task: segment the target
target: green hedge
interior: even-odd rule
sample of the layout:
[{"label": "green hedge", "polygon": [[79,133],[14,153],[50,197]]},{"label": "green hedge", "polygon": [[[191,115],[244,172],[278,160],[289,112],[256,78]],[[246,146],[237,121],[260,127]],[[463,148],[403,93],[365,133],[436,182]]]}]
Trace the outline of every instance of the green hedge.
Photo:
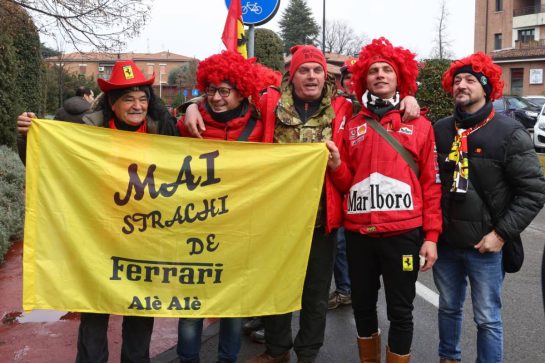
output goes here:
[{"label": "green hedge", "polygon": [[3,261],[4,257],[10,246],[12,241],[22,239],[23,235],[24,217],[24,195],[25,169],[18,155],[13,150],[3,144],[0,148],[0,245],[0,265]]},{"label": "green hedge", "polygon": [[2,11],[0,8],[0,144],[8,145],[13,147],[16,141],[15,124],[15,117],[19,108],[18,103],[18,98],[17,93],[13,91],[16,89],[16,79],[13,75],[17,74],[16,50],[13,44],[13,39],[6,30],[7,25],[3,21]]},{"label": "green hedge", "polygon": [[17,5],[5,0],[0,0],[0,145],[7,145],[14,148],[16,139],[15,120],[18,114],[25,110],[31,110],[41,116],[45,108],[44,67],[40,52],[39,36],[36,28],[28,14]]},{"label": "green hedge", "polygon": [[427,107],[429,110],[427,116],[433,123],[445,117],[452,115],[454,107],[452,97],[443,90],[441,83],[442,76],[451,64],[451,60],[441,59],[429,59],[422,62],[418,78],[419,85],[416,97],[421,107]]}]

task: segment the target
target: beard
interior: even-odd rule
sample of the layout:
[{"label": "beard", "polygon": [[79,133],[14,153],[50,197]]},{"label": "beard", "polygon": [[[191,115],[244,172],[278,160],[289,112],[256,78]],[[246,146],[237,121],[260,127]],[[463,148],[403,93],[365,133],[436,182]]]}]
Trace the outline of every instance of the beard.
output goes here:
[{"label": "beard", "polygon": [[480,99],[475,97],[468,93],[461,93],[462,94],[466,96],[468,96],[462,99],[458,99],[458,97],[457,97],[460,93],[458,93],[455,99],[455,105],[460,107],[462,108],[466,108],[472,106],[477,103],[481,101]]}]

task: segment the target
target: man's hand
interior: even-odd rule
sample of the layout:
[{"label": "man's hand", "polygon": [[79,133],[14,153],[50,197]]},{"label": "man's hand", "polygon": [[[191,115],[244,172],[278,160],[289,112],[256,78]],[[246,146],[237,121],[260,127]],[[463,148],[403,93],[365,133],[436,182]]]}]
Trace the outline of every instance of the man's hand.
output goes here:
[{"label": "man's hand", "polygon": [[18,116],[17,119],[17,131],[20,135],[25,136],[28,134],[29,129],[31,125],[31,119],[33,118],[37,118],[35,114],[31,112],[24,112]]},{"label": "man's hand", "polygon": [[497,233],[493,230],[482,238],[480,242],[473,247],[481,253],[494,252],[499,252],[502,248],[505,242]]},{"label": "man's hand", "polygon": [[418,118],[420,115],[420,107],[415,97],[411,96],[407,96],[401,100],[400,105],[400,110],[404,112],[402,118],[403,122],[409,121]]},{"label": "man's hand", "polygon": [[205,131],[205,127],[203,119],[198,109],[197,104],[192,104],[187,107],[184,122],[184,126],[191,136],[199,138],[202,138],[201,133]]},{"label": "man's hand", "polygon": [[327,165],[332,171],[335,171],[341,164],[340,154],[338,149],[334,142],[332,141],[328,141],[327,140],[326,145],[329,151],[329,156],[328,160]]},{"label": "man's hand", "polygon": [[431,241],[424,241],[419,253],[420,255],[421,256],[425,258],[425,264],[420,267],[420,271],[424,272],[432,268],[437,259],[437,246],[435,242]]}]

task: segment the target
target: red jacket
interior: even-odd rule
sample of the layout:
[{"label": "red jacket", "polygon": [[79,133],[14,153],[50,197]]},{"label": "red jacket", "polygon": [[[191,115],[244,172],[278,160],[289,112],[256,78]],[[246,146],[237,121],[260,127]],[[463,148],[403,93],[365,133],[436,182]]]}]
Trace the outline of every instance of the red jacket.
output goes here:
[{"label": "red jacket", "polygon": [[[213,119],[204,106],[205,101],[201,101],[198,105],[200,113],[206,126],[206,130],[200,135],[205,139],[237,141],[239,137],[243,132],[253,114],[253,106],[249,106],[247,110],[243,116],[232,119],[226,122],[220,122]],[[263,142],[267,142],[264,138],[264,129],[263,122],[254,115],[255,124],[248,138],[241,141]],[[183,125],[184,120],[184,116],[177,121],[177,126],[181,136],[188,137],[192,137]]]},{"label": "red jacket", "polygon": [[[392,234],[400,233],[422,226],[426,240],[437,242],[438,236],[441,231],[442,219],[440,202],[441,190],[437,164],[434,133],[430,121],[422,115],[416,119],[401,124],[401,113],[397,110],[390,111],[379,121],[378,116],[363,107],[359,114],[349,121],[345,127],[341,152],[341,166],[333,172],[329,172],[336,187],[345,195],[343,203],[344,215],[344,226],[348,230],[370,235],[383,233]],[[378,121],[409,151],[419,168],[420,174],[418,178],[403,157],[366,123],[364,116],[371,117]]]},{"label": "red jacket", "polygon": [[[275,110],[282,94],[275,88],[269,87],[266,92],[261,98],[259,102],[259,109],[265,126],[264,139],[268,142],[272,142],[274,138],[274,127],[276,123],[276,117]],[[341,209],[342,198],[338,191],[332,184],[330,178],[326,172],[325,186],[326,188],[326,233],[330,233],[334,229],[342,226],[342,207]],[[351,117],[352,111],[352,104],[343,97],[335,97],[332,102],[332,106],[336,117],[332,120],[333,140],[337,145],[341,144],[342,140],[344,123]]]}]

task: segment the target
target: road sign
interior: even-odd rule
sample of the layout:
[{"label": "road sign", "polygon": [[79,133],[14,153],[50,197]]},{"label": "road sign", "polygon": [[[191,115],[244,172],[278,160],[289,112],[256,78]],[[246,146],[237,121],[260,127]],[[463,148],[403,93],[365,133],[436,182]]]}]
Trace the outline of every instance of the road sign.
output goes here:
[{"label": "road sign", "polygon": [[[245,25],[261,25],[269,21],[275,15],[279,8],[280,0],[241,0],[243,21]],[[230,5],[231,0],[225,0],[226,5],[228,10]]]},{"label": "road sign", "polygon": [[197,96],[199,95],[199,91],[196,89],[192,89],[192,96],[196,97]]},{"label": "road sign", "polygon": [[188,91],[189,90],[185,89],[183,91],[183,96],[186,97],[188,96]]}]

